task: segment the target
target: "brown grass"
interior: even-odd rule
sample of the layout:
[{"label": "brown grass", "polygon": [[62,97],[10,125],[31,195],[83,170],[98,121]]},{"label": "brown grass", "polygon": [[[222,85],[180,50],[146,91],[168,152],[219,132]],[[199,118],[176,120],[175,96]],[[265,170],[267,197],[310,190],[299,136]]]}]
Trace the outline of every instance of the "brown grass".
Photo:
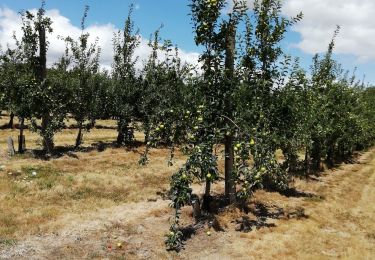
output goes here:
[{"label": "brown grass", "polygon": [[[297,192],[288,196],[273,192],[257,191],[248,204],[248,213],[233,206],[220,211],[216,219],[225,232],[216,232],[207,223],[188,239],[185,249],[178,254],[164,251],[164,233],[169,229],[172,213],[167,201],[160,200],[160,195],[169,187],[169,177],[184,161],[182,154],[177,154],[175,167],[167,167],[167,149],[152,149],[150,164],[146,167],[139,166],[137,162],[143,147],[131,150],[109,148],[104,151],[76,152],[77,158],[65,156],[47,161],[36,159],[28,155],[16,156],[9,160],[4,154],[0,159],[0,165],[6,166],[0,173],[0,258],[6,256],[27,259],[32,255],[37,258],[80,259],[231,259],[375,259],[375,225],[375,150],[365,153],[358,164],[342,165],[339,169],[329,170],[314,180],[295,180],[294,185]],[[93,142],[115,140],[116,131],[111,129],[93,129],[85,138],[87,148]],[[57,145],[73,145],[75,137],[75,130],[67,129],[55,137]],[[193,222],[190,206],[182,210],[181,223],[187,226]],[[0,130],[0,148],[5,149],[5,138],[12,133],[15,137],[18,131]],[[26,131],[28,147],[38,147],[37,136]],[[212,190],[217,193],[223,193],[223,183],[216,183]],[[247,227],[246,232],[235,231],[239,224]],[[195,192],[204,192],[201,186],[193,184]],[[113,121],[100,123],[115,125]],[[213,233],[210,237],[205,233],[209,230]],[[137,134],[137,139],[142,140],[141,134]],[[0,125],[7,120],[3,118]],[[37,176],[31,174],[35,171]]]},{"label": "brown grass", "polygon": [[[147,167],[141,166],[137,163],[144,148],[140,148],[128,151],[123,148],[108,148],[103,153],[95,150],[88,152],[75,152],[77,158],[66,156],[48,161],[36,159],[29,155],[18,155],[10,159],[3,152],[0,162],[4,169],[0,171],[0,238],[8,240],[19,239],[27,235],[53,231],[58,227],[52,227],[58,223],[57,219],[66,214],[79,214],[101,208],[106,208],[123,203],[140,201],[158,197],[156,193],[167,189],[170,175],[182,163],[180,154],[175,158],[176,166],[167,168],[167,151],[163,149],[151,151],[150,156],[151,162]],[[85,135],[85,147],[96,141],[114,141],[116,136],[116,130],[108,129],[94,129]],[[74,143],[76,131],[72,129],[67,129],[56,135],[55,141],[58,146],[70,145]],[[0,130],[0,150],[6,150],[6,136],[12,136],[15,140],[19,130],[8,130]],[[38,136],[26,130],[27,148],[38,148]],[[115,125],[113,121],[105,122],[101,120],[99,124]],[[3,116],[0,126],[9,119]],[[141,139],[141,134],[137,133],[136,138]],[[36,172],[38,176],[33,176],[31,172]]]}]

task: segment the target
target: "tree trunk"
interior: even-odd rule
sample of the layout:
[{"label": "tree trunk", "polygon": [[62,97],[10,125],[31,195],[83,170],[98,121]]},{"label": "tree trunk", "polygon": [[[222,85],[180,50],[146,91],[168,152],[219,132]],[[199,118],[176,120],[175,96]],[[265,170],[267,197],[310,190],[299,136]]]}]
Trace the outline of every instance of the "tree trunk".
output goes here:
[{"label": "tree trunk", "polygon": [[20,154],[24,153],[25,149],[25,136],[23,135],[24,129],[24,118],[22,118],[24,117],[20,118],[20,128],[18,142],[18,150]]},{"label": "tree trunk", "polygon": [[[236,191],[235,182],[233,174],[234,155],[233,144],[233,137],[231,134],[226,136],[225,141],[225,195],[227,200],[229,204],[235,203],[236,199]],[[226,28],[226,45],[225,70],[228,88],[229,93],[231,86],[234,75],[235,48],[236,29],[235,24],[230,20]],[[227,95],[225,102],[225,110],[228,116],[230,117],[233,110],[230,95]]]},{"label": "tree trunk", "polygon": [[[37,72],[37,76],[40,84],[45,84],[46,76],[47,76],[46,57],[47,51],[45,26],[41,25],[38,30],[39,34],[39,66]],[[43,140],[43,147],[44,151],[48,154],[52,153],[54,145],[53,140],[53,132],[52,134],[48,128],[51,122],[51,117],[49,111],[45,111],[42,117],[42,127],[41,131]]]},{"label": "tree trunk", "polygon": [[8,128],[13,128],[14,122],[14,116],[15,116],[13,112],[10,113],[10,118],[8,124]]},{"label": "tree trunk", "polygon": [[47,154],[51,154],[53,150],[54,146],[53,138],[53,134],[49,132],[50,130],[48,127],[50,123],[51,119],[49,113],[47,113],[43,115],[42,120],[41,129],[41,133],[43,140],[43,149]]},{"label": "tree trunk", "polygon": [[288,154],[286,154],[287,160],[286,160],[288,168],[289,168],[289,172],[295,173],[297,169],[298,159],[298,155],[293,152],[292,152]]},{"label": "tree trunk", "polygon": [[211,182],[208,180],[206,180],[206,184],[205,193],[203,197],[202,208],[203,211],[209,212],[210,210],[210,206],[211,198],[210,194],[211,186]]},{"label": "tree trunk", "polygon": [[144,127],[145,143],[146,145],[149,141],[150,131],[150,128],[148,122],[145,122]]},{"label": "tree trunk", "polygon": [[226,136],[225,141],[225,194],[227,201],[231,204],[236,202],[236,190],[234,177],[233,173],[234,159],[233,140],[233,136]]},{"label": "tree trunk", "polygon": [[81,122],[79,122],[78,126],[79,130],[77,135],[75,145],[75,149],[77,149],[82,143],[83,136],[82,131],[83,123]]},{"label": "tree trunk", "polygon": [[321,151],[321,145],[319,140],[314,140],[312,148],[312,155],[311,153],[312,158],[313,166],[315,170],[320,170],[321,156],[322,156]]},{"label": "tree trunk", "polygon": [[334,145],[329,145],[327,152],[327,157],[326,161],[329,167],[333,167],[334,163]]},{"label": "tree trunk", "polygon": [[125,144],[127,132],[128,132],[128,123],[127,121],[123,119],[119,119],[118,124],[118,130],[117,143],[119,146]]},{"label": "tree trunk", "polygon": [[306,176],[310,175],[310,159],[311,161],[310,156],[310,147],[308,146],[306,146],[305,155],[305,166]]}]

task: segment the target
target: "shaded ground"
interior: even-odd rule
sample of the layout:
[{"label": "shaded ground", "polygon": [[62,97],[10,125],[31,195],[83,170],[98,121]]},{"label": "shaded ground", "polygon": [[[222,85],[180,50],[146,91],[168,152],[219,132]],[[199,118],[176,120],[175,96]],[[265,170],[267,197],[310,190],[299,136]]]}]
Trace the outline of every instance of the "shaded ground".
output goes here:
[{"label": "shaded ground", "polygon": [[[186,243],[185,249],[179,253],[165,252],[163,234],[168,230],[171,213],[167,201],[162,200],[124,204],[81,214],[66,214],[57,221],[63,223],[55,232],[28,236],[12,245],[3,243],[0,258],[25,259],[82,259],[86,258],[133,259],[266,259],[328,259],[335,258],[358,259],[373,259],[375,255],[375,151],[373,150],[364,154],[357,164],[341,166],[338,170],[328,171],[314,181],[296,181],[295,188],[305,196],[285,196],[260,190],[249,204],[249,210],[247,214],[235,208],[228,208],[218,214],[217,221],[225,232],[217,232],[206,224],[195,232]],[[189,207],[183,210],[183,222],[187,225],[193,223]],[[211,237],[206,234],[207,230],[212,232]],[[235,231],[242,225],[242,232]],[[221,187],[216,187],[217,192]]]}]

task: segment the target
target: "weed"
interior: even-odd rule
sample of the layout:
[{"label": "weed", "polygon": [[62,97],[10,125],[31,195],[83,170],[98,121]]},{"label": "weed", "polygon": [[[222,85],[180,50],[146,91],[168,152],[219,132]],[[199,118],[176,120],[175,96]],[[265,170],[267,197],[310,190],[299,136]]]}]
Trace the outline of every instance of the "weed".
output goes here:
[{"label": "weed", "polygon": [[3,238],[5,239],[0,239],[0,245],[8,246],[12,246],[16,244],[16,240],[12,239],[7,239]]},{"label": "weed", "polygon": [[305,197],[304,199],[305,201],[316,202],[321,202],[325,200],[325,197],[321,195],[312,195],[314,196]]}]

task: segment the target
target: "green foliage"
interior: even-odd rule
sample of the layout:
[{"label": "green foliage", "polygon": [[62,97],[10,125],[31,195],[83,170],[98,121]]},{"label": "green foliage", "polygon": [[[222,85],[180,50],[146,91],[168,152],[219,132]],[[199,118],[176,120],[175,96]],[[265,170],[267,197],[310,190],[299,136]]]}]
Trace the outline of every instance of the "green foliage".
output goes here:
[{"label": "green foliage", "polygon": [[78,124],[79,132],[76,141],[76,148],[82,143],[82,135],[81,131],[85,120],[89,120],[90,124],[86,128],[88,131],[94,125],[96,113],[98,91],[100,91],[96,82],[98,79],[99,63],[100,49],[97,45],[98,39],[93,43],[89,45],[89,33],[84,33],[85,27],[85,21],[89,8],[87,5],[81,22],[81,34],[77,42],[70,37],[65,38],[67,46],[65,55],[61,58],[59,67],[62,69],[62,73],[65,73],[68,81],[65,81],[70,89],[70,94],[69,111]]},{"label": "green foliage", "polygon": [[140,45],[140,36],[138,31],[134,32],[134,23],[131,18],[133,7],[131,5],[125,24],[123,32],[118,32],[115,36],[113,41],[114,49],[114,60],[112,68],[112,84],[110,92],[111,96],[112,114],[117,120],[118,124],[118,136],[117,140],[118,144],[129,143],[133,138],[131,131],[129,135],[129,125],[137,116],[140,92],[140,83],[138,78],[136,75],[136,70],[135,66],[138,59],[135,55],[135,49]]}]

